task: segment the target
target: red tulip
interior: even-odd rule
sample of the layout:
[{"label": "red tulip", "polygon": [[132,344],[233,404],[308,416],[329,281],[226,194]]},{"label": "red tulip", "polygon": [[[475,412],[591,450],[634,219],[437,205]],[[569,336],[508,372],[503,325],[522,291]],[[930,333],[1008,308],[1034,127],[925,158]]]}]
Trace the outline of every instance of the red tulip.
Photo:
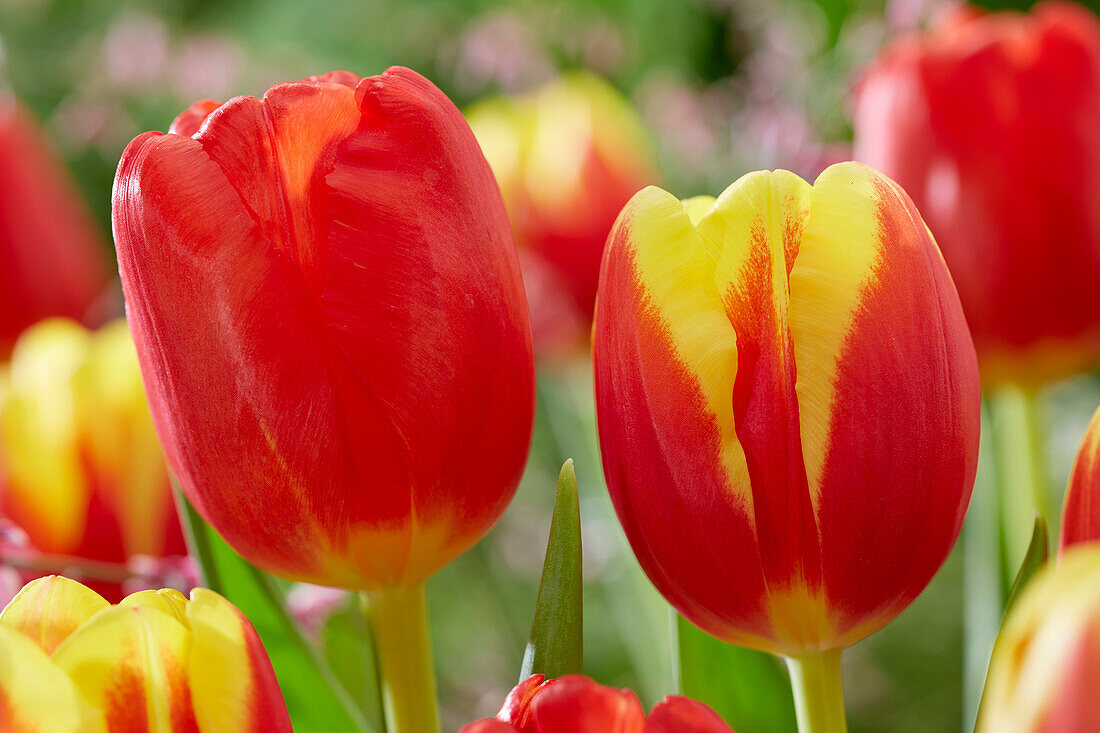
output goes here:
[{"label": "red tulip", "polygon": [[1091,420],[1078,452],[1074,463],[1064,501],[1060,538],[1061,551],[1074,544],[1100,540],[1100,409],[1098,409]]},{"label": "red tulip", "polygon": [[593,333],[597,412],[605,475],[616,511],[639,562],[660,592],[696,626],[733,643],[793,657],[846,647],[887,623],[919,594],[945,559],[959,534],[973,484],[978,449],[980,392],[974,350],[955,290],[934,242],[904,190],[866,166],[846,162],[826,169],[813,185],[786,171],[748,173],[716,199],[700,197],[683,202],[652,186],[636,195],[622,212],[606,249]]},{"label": "red tulip", "polygon": [[21,331],[40,319],[56,315],[81,320],[107,281],[101,240],[96,227],[61,163],[48,148],[39,129],[29,114],[13,101],[0,99],[0,355],[7,351]]},{"label": "red tulip", "polygon": [[120,161],[114,196],[114,226],[124,292],[155,423],[173,471],[200,513],[245,557],[273,573],[323,584],[372,589],[417,584],[467,548],[492,526],[513,494],[526,460],[533,420],[533,357],[523,288],[505,211],[491,171],[462,115],[434,85],[411,70],[396,68],[364,80],[346,71],[274,86],[262,98],[238,97],[220,105],[204,101],[179,117],[168,135],[148,132],[132,141]]},{"label": "red tulip", "polygon": [[495,719],[486,719],[466,725],[459,733],[677,733],[732,733],[730,727],[706,705],[682,696],[670,696],[656,706],[647,719],[636,695],[629,690],[603,686],[582,675],[569,675],[556,679],[546,680],[542,674],[535,674],[523,681],[512,690]]},{"label": "red tulip", "polygon": [[1100,177],[1100,25],[1090,11],[1069,3],[1040,3],[1031,14],[959,12],[924,37],[906,37],[890,47],[869,67],[858,88],[855,107],[855,157],[892,177],[910,193],[938,241],[955,280],[978,351],[983,381],[1042,381],[1071,373],[1096,362],[1100,355]]}]

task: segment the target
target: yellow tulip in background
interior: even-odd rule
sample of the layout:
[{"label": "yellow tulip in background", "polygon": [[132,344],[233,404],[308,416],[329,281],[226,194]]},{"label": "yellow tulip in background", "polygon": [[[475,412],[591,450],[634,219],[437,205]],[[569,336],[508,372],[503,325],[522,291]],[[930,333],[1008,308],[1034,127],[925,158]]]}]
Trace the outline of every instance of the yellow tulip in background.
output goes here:
[{"label": "yellow tulip in background", "polygon": [[291,729],[283,699],[264,648],[251,624],[231,603],[212,591],[196,588],[188,599],[173,589],[137,592],[114,606],[85,586],[63,577],[51,576],[30,582],[0,614],[0,730],[12,733],[78,733],[145,731],[246,732],[280,733]]}]

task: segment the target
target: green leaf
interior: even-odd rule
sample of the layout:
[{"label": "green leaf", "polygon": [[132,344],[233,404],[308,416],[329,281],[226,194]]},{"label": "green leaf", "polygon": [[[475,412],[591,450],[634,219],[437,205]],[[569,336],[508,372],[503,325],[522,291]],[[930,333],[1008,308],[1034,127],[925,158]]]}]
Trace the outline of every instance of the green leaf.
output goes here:
[{"label": "green leaf", "polygon": [[582,554],[578,491],[573,461],[568,459],[560,471],[548,543],[532,626],[521,669],[520,680],[539,672],[550,679],[582,671],[583,662],[582,629]]},{"label": "green leaf", "polygon": [[327,618],[320,629],[320,642],[326,662],[344,689],[348,691],[371,726],[380,731],[385,727],[380,686],[375,655],[359,594],[349,594],[346,606]]},{"label": "green leaf", "polygon": [[371,733],[381,730],[367,724],[361,713],[301,631],[287,609],[283,593],[275,579],[244,560],[201,518],[183,494],[177,490],[181,517],[192,554],[198,561],[206,586],[227,598],[251,621],[264,645],[272,664],[295,729],[303,731],[330,731],[334,733]]},{"label": "green leaf", "polygon": [[787,671],[778,659],[769,654],[734,646],[710,636],[673,611],[675,642],[677,649],[682,694],[710,705],[737,733],[796,733],[797,727],[791,684]]},{"label": "green leaf", "polygon": [[1009,592],[1005,606],[1004,616],[1006,617],[1025,586],[1034,575],[1046,562],[1049,556],[1049,542],[1046,522],[1041,513],[1036,511],[1031,539],[1022,562]]}]

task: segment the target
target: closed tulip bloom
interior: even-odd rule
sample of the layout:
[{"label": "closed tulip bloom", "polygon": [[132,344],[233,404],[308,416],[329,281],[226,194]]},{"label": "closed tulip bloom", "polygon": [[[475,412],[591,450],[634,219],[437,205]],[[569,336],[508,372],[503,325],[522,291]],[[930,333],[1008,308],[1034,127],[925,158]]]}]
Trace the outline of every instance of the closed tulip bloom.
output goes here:
[{"label": "closed tulip bloom", "polygon": [[706,705],[682,696],[670,696],[656,706],[647,718],[637,697],[632,691],[603,686],[582,675],[569,675],[549,680],[537,673],[518,684],[508,696],[496,718],[478,721],[465,726],[459,733],[642,733],[732,733],[730,727]]},{"label": "closed tulip bloom", "polygon": [[6,354],[21,331],[40,319],[52,316],[82,319],[107,283],[107,272],[103,257],[103,245],[96,226],[62,164],[48,147],[38,126],[28,112],[12,100],[0,97],[0,355]]},{"label": "closed tulip bloom", "polygon": [[[585,324],[591,319],[604,243],[620,209],[635,192],[659,178],[649,138],[636,111],[611,85],[596,76],[578,72],[566,74],[525,95],[481,101],[467,115],[500,184],[519,247],[525,254],[524,271],[534,270],[538,278],[557,284]],[[555,308],[555,300],[550,296],[531,302],[536,335],[554,326],[552,321],[539,328],[546,310]]]},{"label": "closed tulip bloom", "polygon": [[1032,579],[1006,619],[993,650],[977,728],[978,733],[1085,733],[1100,730],[1100,699],[1096,694],[1096,684],[1100,676],[1100,546],[1075,546],[1064,552],[1057,563],[1049,565]]},{"label": "closed tulip bloom", "polygon": [[[97,331],[89,331],[69,320],[51,319],[32,326],[16,343],[10,365],[0,371],[0,513],[24,530],[31,547],[39,552],[120,563],[135,555],[169,556],[186,554],[164,458],[154,430],[144,392],[135,350],[124,320],[114,322]],[[121,597],[118,588],[100,590]]]},{"label": "closed tulip bloom", "polygon": [[869,67],[858,87],[854,109],[855,157],[892,177],[910,193],[938,241],[956,283],[973,336],[987,386],[1001,382],[1038,383],[1086,368],[1100,358],[1100,207],[1095,206],[1100,192],[1100,25],[1088,9],[1068,2],[1045,2],[1026,15],[1015,13],[984,14],[969,8],[958,11],[926,35],[905,38],[893,44]]},{"label": "closed tulip bloom", "polygon": [[907,195],[893,181],[858,163],[828,167],[812,186],[787,171],[750,173],[733,184],[717,199],[703,197],[681,201],[656,187],[643,190],[628,203],[612,232],[603,266],[594,335],[597,412],[605,474],[615,509],[641,565],[661,593],[695,625],[731,643],[794,657],[848,646],[886,624],[918,595],[945,559],[960,531],[974,479],[979,433],[979,386],[975,353],[951,279],[934,241]]},{"label": "closed tulip bloom", "polygon": [[1100,540],[1100,408],[1091,420],[1081,444],[1073,466],[1064,500],[1060,539],[1061,550],[1075,544]]},{"label": "closed tulip bloom", "polygon": [[156,731],[167,733],[289,733],[291,728],[283,698],[263,645],[247,618],[223,597],[202,587],[192,591],[189,599],[172,589],[134,593],[113,606],[87,587],[63,577],[53,576],[30,582],[0,614],[0,728],[11,733],[76,733]]},{"label": "closed tulip bloom", "polygon": [[430,81],[407,69],[397,68],[364,80],[346,71],[273,86],[262,98],[238,97],[221,105],[204,101],[179,117],[168,135],[153,132],[137,137],[124,152],[116,178],[113,213],[122,284],[153,416],[171,467],[197,509],[247,560],[284,577],[363,590],[407,586],[421,582],[480,538],[504,511],[524,467],[533,423],[533,360],[525,297],[505,211],[491,171],[462,115]]}]

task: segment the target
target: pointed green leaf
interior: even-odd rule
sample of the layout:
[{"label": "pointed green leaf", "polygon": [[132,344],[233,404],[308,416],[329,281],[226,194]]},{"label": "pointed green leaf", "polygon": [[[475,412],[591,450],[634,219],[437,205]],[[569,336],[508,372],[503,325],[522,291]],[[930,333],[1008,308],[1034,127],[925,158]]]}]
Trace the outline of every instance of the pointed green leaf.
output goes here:
[{"label": "pointed green leaf", "polygon": [[192,554],[198,562],[206,586],[224,596],[241,610],[253,624],[270,658],[295,729],[305,731],[328,731],[343,733],[365,733],[382,730],[367,724],[362,714],[305,637],[287,609],[283,592],[274,578],[256,568],[239,556],[198,514],[183,494],[177,490],[181,518]]},{"label": "pointed green leaf", "polygon": [[578,491],[573,462],[570,458],[563,465],[559,477],[548,543],[532,626],[521,669],[521,680],[536,672],[551,678],[582,671],[582,554]]},{"label": "pointed green leaf", "polygon": [[1034,575],[1046,562],[1049,556],[1049,540],[1046,522],[1041,513],[1036,511],[1034,521],[1032,535],[1024,557],[1008,595],[1005,607],[1004,614],[1005,618],[1025,586]]},{"label": "pointed green leaf", "polygon": [[734,646],[710,636],[673,611],[675,639],[682,694],[710,705],[737,733],[796,733],[797,727],[791,685],[787,671],[777,658],[765,653]]}]

